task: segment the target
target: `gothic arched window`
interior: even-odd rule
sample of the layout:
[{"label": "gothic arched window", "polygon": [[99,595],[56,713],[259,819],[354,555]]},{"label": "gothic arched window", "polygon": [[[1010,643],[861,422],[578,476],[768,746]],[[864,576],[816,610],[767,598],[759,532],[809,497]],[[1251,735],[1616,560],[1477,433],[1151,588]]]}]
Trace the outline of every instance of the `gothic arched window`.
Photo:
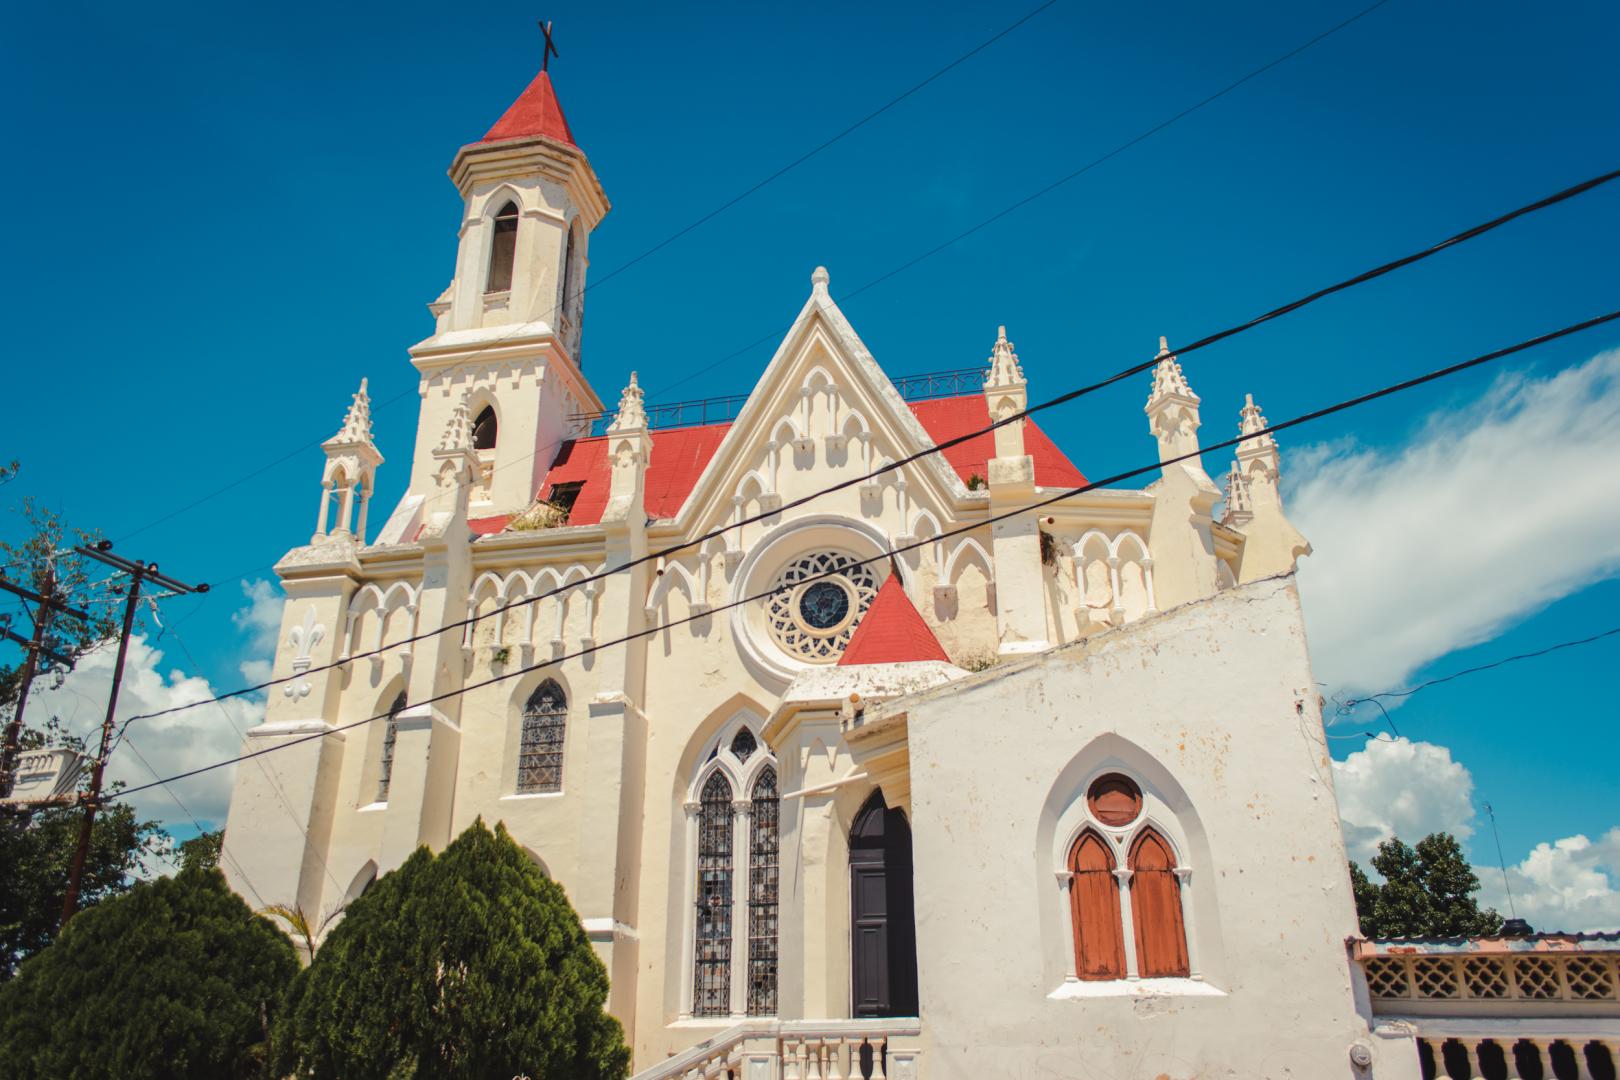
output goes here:
[{"label": "gothic arched window", "polygon": [[722,772],[716,771],[707,781],[701,793],[698,820],[696,914],[693,1015],[728,1015],[731,1010],[731,983],[733,880],[733,826],[732,787]]},{"label": "gothic arched window", "polygon": [[397,716],[406,708],[407,700],[405,692],[401,691],[389,709],[386,719],[381,754],[378,787],[376,801],[383,802],[388,801],[393,759],[397,736]]},{"label": "gothic arched window", "polygon": [[472,445],[473,450],[486,450],[495,448],[498,434],[498,425],[496,416],[491,406],[485,406],[478,414],[473,424]]},{"label": "gothic arched window", "polygon": [[778,775],[774,756],[747,723],[722,731],[700,765],[686,804],[688,829],[687,856],[694,905],[685,930],[691,966],[690,999],[682,990],[682,1016],[775,1016],[778,1000],[780,852]]},{"label": "gothic arched window", "polygon": [[579,260],[579,221],[577,217],[567,231],[562,270],[562,289],[559,302],[564,314],[573,319],[579,307],[579,298],[576,294],[579,290],[579,275],[576,266]]},{"label": "gothic arched window", "polygon": [[508,201],[497,214],[494,220],[486,293],[508,292],[512,284],[519,216],[518,208],[514,202]]},{"label": "gothic arched window", "polygon": [[532,693],[524,706],[518,755],[516,793],[521,794],[557,792],[561,790],[564,742],[566,732],[567,704],[566,694],[554,680],[547,679]]},{"label": "gothic arched window", "polygon": [[749,1015],[774,1016],[777,1009],[779,870],[779,796],[775,768],[767,767],[756,779],[752,792],[748,875],[748,952],[747,1011]]},{"label": "gothic arched window", "polygon": [[1071,908],[1074,930],[1077,976],[1083,980],[1106,980],[1124,978],[1126,970],[1119,889],[1115,876],[1115,860],[1106,843],[1095,833],[1087,830],[1075,844],[1069,858]]},{"label": "gothic arched window", "polygon": [[1138,970],[1141,977],[1187,977],[1190,972],[1182,910],[1179,879],[1175,872],[1176,861],[1167,842],[1153,828],[1146,828],[1132,845],[1129,857],[1131,904]]}]

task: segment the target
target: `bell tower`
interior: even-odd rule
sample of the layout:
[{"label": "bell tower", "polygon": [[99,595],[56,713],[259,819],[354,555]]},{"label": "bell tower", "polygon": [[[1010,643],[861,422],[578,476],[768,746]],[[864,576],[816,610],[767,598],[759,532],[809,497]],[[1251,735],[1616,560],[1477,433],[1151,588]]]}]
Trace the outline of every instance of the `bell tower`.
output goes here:
[{"label": "bell tower", "polygon": [[436,320],[435,333],[409,350],[421,377],[422,406],[410,490],[395,515],[409,518],[433,491],[433,449],[453,410],[463,404],[476,428],[474,445],[479,463],[470,496],[471,518],[518,514],[527,508],[562,442],[581,434],[575,414],[601,411],[603,404],[581,373],[582,322],[590,235],[611,208],[601,185],[566,121],[550,76],[544,67],[482,138],[459,149],[448,172],[464,201],[453,281],[429,307]]}]

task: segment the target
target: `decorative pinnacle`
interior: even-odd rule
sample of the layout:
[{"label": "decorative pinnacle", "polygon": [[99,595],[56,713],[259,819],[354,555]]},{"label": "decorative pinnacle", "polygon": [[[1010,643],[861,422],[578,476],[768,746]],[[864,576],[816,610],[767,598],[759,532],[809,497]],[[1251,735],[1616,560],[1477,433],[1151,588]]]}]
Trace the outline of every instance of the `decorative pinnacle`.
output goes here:
[{"label": "decorative pinnacle", "polygon": [[830,282],[830,274],[824,266],[817,266],[814,270],[811,277],[813,288],[826,289]]},{"label": "decorative pinnacle", "polygon": [[1025,384],[1025,379],[1013,345],[1006,336],[1006,326],[998,326],[998,336],[989,359],[989,371],[986,376],[984,385],[988,388]]},{"label": "decorative pinnacle", "polygon": [[439,453],[453,453],[471,450],[471,432],[466,400],[464,396],[456,405],[452,413],[438,448]]},{"label": "decorative pinnacle", "polygon": [[1160,350],[1157,356],[1158,363],[1155,369],[1153,385],[1148,404],[1149,410],[1161,399],[1169,397],[1179,397],[1196,405],[1200,399],[1191,391],[1177,358],[1168,351],[1167,339],[1160,336]]},{"label": "decorative pinnacle", "polygon": [[358,392],[353,395],[352,401],[339,432],[329,441],[347,443],[371,443],[371,426],[369,406],[368,379],[362,378]]},{"label": "decorative pinnacle", "polygon": [[[1254,401],[1252,394],[1245,394],[1245,403],[1240,412],[1239,434],[1247,435],[1264,430],[1268,426],[1268,422]],[[1275,448],[1276,442],[1273,435],[1269,432],[1239,445],[1239,450],[1264,448]]]},{"label": "decorative pinnacle", "polygon": [[625,430],[645,429],[648,425],[648,420],[644,405],[644,391],[639,387],[636,372],[632,371],[628,385],[623,390],[619,403],[617,415],[607,430],[611,432]]}]

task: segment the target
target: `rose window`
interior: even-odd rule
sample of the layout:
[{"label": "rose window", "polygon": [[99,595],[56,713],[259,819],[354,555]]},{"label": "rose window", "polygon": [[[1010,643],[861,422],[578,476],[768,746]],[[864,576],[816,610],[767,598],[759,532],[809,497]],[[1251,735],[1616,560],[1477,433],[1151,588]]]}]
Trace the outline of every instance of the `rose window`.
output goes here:
[{"label": "rose window", "polygon": [[814,663],[833,663],[848,644],[856,626],[877,592],[880,581],[868,565],[857,565],[854,555],[829,551],[804,555],[790,563],[780,574],[775,584],[780,589],[766,600],[766,615],[773,639],[792,657]]}]

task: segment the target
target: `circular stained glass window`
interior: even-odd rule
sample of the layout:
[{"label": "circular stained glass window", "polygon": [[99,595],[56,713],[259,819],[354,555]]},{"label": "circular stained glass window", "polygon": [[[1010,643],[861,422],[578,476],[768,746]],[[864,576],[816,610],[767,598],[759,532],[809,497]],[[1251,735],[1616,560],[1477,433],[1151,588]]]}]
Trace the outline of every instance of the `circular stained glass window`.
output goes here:
[{"label": "circular stained glass window", "polygon": [[869,566],[857,565],[855,556],[842,552],[825,551],[800,556],[782,570],[775,584],[780,588],[765,601],[767,621],[773,638],[790,656],[813,663],[835,663],[849,641],[860,618],[875,596],[880,581]]},{"label": "circular stained glass window", "polygon": [[826,580],[812,582],[799,594],[798,611],[803,621],[813,629],[826,630],[839,624],[848,614],[850,603],[849,593],[844,586]]}]

